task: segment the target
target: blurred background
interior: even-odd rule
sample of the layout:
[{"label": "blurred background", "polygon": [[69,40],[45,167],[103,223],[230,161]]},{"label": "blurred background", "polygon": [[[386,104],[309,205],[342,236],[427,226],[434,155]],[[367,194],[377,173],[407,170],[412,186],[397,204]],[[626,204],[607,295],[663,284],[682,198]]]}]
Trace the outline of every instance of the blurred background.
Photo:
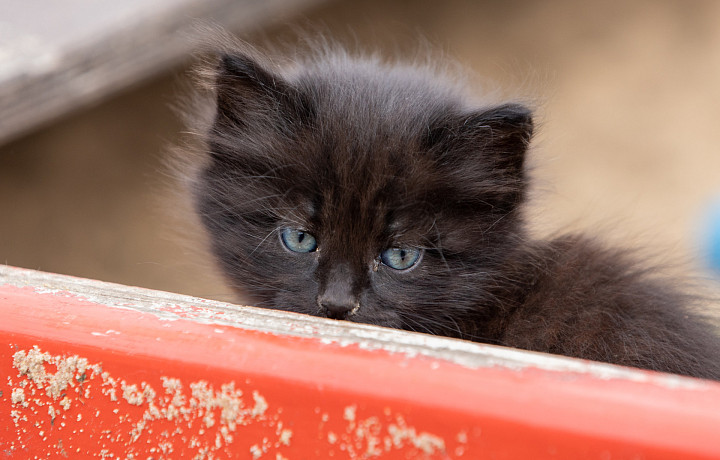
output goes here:
[{"label": "blurred background", "polygon": [[[534,185],[528,216],[536,236],[576,229],[600,234],[613,243],[646,248],[664,261],[690,263],[683,269],[709,276],[711,210],[720,195],[720,2],[714,1],[480,1],[338,0],[293,2],[277,0],[258,9],[259,2],[234,2],[235,20],[226,25],[247,41],[292,40],[296,29],[317,30],[364,48],[413,53],[422,38],[470,69],[477,94],[489,91],[536,102],[539,129],[532,152]],[[165,211],[182,208],[168,197],[169,181],[162,163],[183,125],[171,108],[187,86],[190,48],[178,46],[167,52],[170,41],[163,38],[173,26],[159,20],[137,32],[140,22],[114,15],[118,33],[133,37],[128,49],[137,57],[107,62],[105,74],[72,78],[73,88],[58,92],[53,76],[32,77],[56,64],[74,62],[68,74],[89,63],[80,56],[73,61],[48,59],[44,43],[7,19],[25,15],[49,31],[54,19],[46,9],[28,10],[37,1],[8,0],[0,9],[0,211],[0,263],[226,300],[232,299],[204,252],[204,239],[186,222]],[[76,40],[94,48],[94,56],[105,56],[107,27]],[[185,10],[177,17],[231,17],[206,10]],[[78,32],[71,24],[55,20],[56,38]],[[122,73],[137,62],[155,62],[152,71]],[[14,68],[22,77],[22,93],[7,73]],[[25,112],[34,114],[31,122],[15,123]],[[92,86],[97,78],[113,84]],[[64,95],[76,90],[76,100]]]}]

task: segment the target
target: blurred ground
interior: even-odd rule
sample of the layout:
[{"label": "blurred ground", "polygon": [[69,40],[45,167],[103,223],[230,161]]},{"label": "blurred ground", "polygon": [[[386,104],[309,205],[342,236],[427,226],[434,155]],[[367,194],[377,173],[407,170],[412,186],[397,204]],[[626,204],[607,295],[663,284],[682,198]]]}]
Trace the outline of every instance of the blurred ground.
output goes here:
[{"label": "blurred ground", "polygon": [[[345,0],[316,9],[303,18],[264,33],[268,37],[286,36],[299,25],[311,29],[321,22],[331,35],[348,38],[362,45],[410,49],[420,35],[472,69],[477,76],[478,90],[503,88],[510,97],[516,94],[537,101],[540,130],[533,153],[535,188],[531,215],[537,232],[572,229],[598,230],[630,246],[645,245],[667,259],[693,257],[697,249],[697,232],[704,208],[720,187],[720,2],[677,1],[595,2],[492,1],[452,0],[443,2],[370,0],[361,2]],[[223,299],[229,294],[202,255],[202,244],[182,244],[175,235],[186,233],[183,225],[169,219],[162,209],[163,181],[160,171],[165,145],[172,143],[181,127],[169,107],[175,99],[183,68],[170,75],[148,82],[87,110],[0,148],[0,263]]]}]

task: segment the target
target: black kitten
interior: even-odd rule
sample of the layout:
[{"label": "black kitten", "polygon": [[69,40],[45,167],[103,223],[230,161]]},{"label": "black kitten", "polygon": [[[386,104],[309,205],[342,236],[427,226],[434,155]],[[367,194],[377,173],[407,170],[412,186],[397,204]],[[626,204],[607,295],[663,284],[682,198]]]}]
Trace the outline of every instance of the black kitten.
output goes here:
[{"label": "black kitten", "polygon": [[211,73],[216,109],[204,132],[203,149],[206,157],[192,184],[196,209],[209,233],[215,255],[232,287],[259,306],[429,333],[699,377],[720,379],[720,342],[709,325],[691,312],[692,300],[629,259],[621,251],[608,249],[587,238],[572,235],[548,241],[529,240],[519,214],[527,185],[524,162],[533,127],[531,111],[519,103],[477,108],[466,105],[461,91],[426,67],[386,65],[375,59],[355,59],[342,52],[323,52],[295,61],[294,68],[281,70],[251,51],[224,53]]}]

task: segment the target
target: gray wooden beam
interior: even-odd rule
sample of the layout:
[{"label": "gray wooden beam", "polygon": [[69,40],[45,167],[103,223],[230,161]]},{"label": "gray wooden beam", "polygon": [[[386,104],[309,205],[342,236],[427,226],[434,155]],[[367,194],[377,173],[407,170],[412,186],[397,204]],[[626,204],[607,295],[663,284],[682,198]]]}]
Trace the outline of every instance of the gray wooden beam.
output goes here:
[{"label": "gray wooden beam", "polygon": [[194,51],[193,45],[196,41],[198,21],[209,21],[235,31],[258,29],[270,23],[290,16],[322,0],[67,0],[58,1],[37,0],[3,0],[0,4],[0,144],[79,107],[92,103],[116,91],[177,65]]}]

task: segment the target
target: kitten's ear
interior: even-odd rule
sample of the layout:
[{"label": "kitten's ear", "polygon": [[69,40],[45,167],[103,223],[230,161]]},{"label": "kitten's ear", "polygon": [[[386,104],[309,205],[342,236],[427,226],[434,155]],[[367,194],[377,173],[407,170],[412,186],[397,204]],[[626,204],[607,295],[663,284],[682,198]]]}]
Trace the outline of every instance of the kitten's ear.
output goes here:
[{"label": "kitten's ear", "polygon": [[444,116],[429,129],[427,140],[430,150],[435,156],[439,166],[446,173],[447,181],[464,200],[506,212],[514,210],[523,198],[526,184],[524,170],[524,161],[533,130],[532,113],[527,107],[517,104],[507,104],[462,115],[457,114]]},{"label": "kitten's ear", "polygon": [[440,154],[447,159],[455,157],[453,163],[476,162],[499,169],[509,174],[522,174],[525,155],[533,132],[532,110],[522,105],[510,103],[460,116],[443,119],[429,130],[428,143],[440,149]]},{"label": "kitten's ear", "polygon": [[505,104],[489,110],[478,113],[469,118],[464,127],[469,137],[481,142],[482,147],[496,155],[495,160],[507,167],[518,170],[522,169],[526,152],[533,133],[534,126],[531,109],[519,104]]},{"label": "kitten's ear", "polygon": [[280,112],[289,115],[294,113],[303,116],[307,116],[310,110],[307,100],[300,95],[298,91],[281,76],[263,65],[257,60],[249,56],[240,54],[226,54],[221,56],[217,67],[215,83],[216,92],[218,121],[228,121],[240,126],[244,126],[253,121],[258,121],[257,117]]}]

